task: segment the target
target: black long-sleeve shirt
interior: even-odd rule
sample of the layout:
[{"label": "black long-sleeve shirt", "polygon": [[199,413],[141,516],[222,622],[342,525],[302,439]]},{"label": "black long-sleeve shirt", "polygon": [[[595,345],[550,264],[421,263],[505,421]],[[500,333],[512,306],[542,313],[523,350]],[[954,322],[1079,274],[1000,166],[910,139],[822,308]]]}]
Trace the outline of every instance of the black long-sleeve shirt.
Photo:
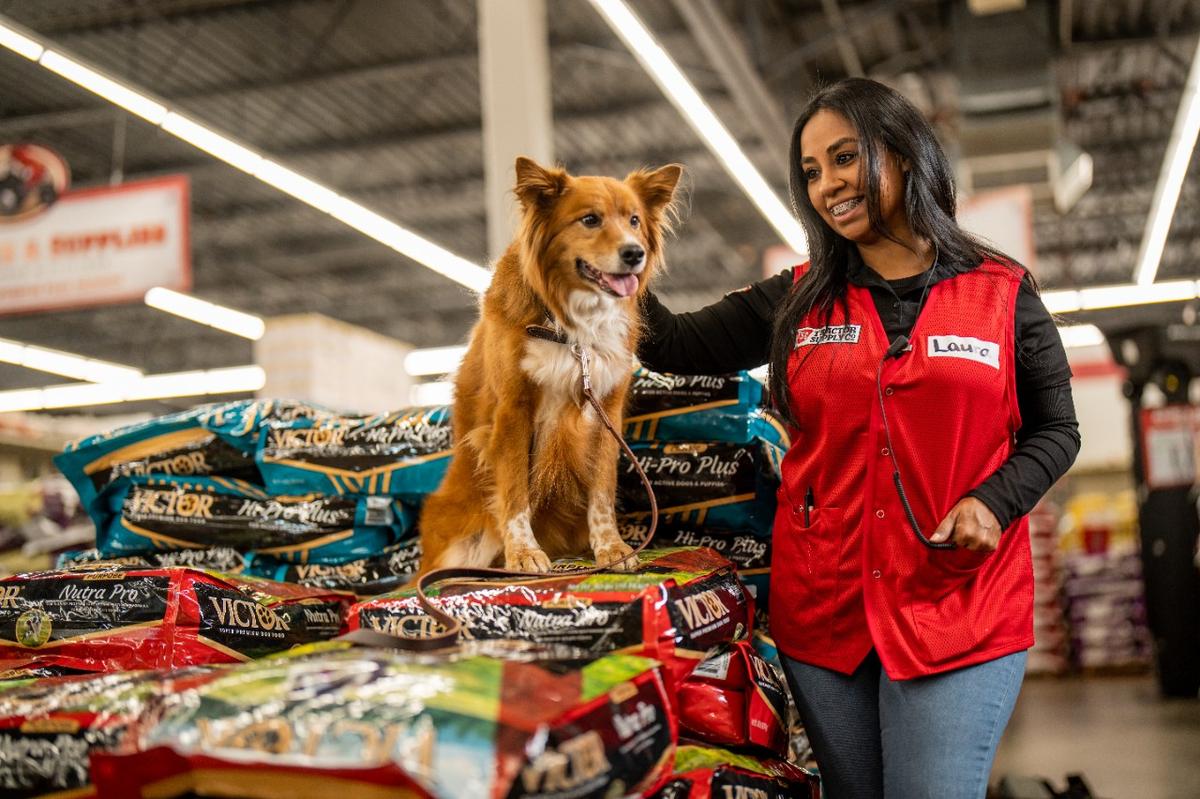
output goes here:
[{"label": "black long-sleeve shirt", "polygon": [[[1055,323],[1029,282],[1023,282],[1015,310],[1016,390],[1022,421],[1014,451],[999,469],[967,495],[976,497],[991,510],[1003,529],[1027,512],[1069,468],[1079,451],[1080,439],[1070,386],[1071,373]],[[731,293],[718,302],[691,313],[672,314],[651,292],[642,300],[647,330],[639,348],[639,359],[650,368],[677,373],[723,373],[760,366],[768,360],[771,327],[775,311],[794,281],[791,270]],[[894,281],[885,280],[862,262],[853,249],[847,275],[850,282],[869,289],[889,340],[909,333],[915,323],[928,286],[975,267],[971,264],[935,263],[930,272]]]}]

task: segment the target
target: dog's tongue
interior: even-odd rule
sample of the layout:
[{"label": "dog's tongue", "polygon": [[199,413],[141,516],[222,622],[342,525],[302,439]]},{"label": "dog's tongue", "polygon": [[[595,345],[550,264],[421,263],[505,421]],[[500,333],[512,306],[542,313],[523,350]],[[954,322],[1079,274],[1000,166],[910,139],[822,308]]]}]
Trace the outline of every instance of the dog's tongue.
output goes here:
[{"label": "dog's tongue", "polygon": [[616,293],[622,297],[627,297],[632,295],[637,291],[638,285],[638,277],[632,274],[620,275],[615,275],[607,273],[602,273],[605,283]]}]

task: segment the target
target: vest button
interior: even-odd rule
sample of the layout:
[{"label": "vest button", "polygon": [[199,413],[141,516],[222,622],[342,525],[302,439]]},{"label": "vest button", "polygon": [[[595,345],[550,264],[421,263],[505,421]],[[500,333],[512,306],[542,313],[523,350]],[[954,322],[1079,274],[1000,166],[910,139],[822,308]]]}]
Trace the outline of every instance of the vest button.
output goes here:
[{"label": "vest button", "polygon": [[881,571],[879,570],[876,570],[872,571],[872,577],[875,579],[880,579],[881,577]]},{"label": "vest button", "polygon": [[881,519],[885,518],[885,514],[884,510],[880,509],[879,509],[877,510],[876,510],[875,514],[877,518]]},{"label": "vest button", "polygon": [[886,456],[890,455],[890,450],[886,447],[885,447],[881,449],[881,455]]},{"label": "vest button", "polygon": [[892,396],[894,393],[894,389],[890,387],[886,388],[884,393],[888,396]]}]

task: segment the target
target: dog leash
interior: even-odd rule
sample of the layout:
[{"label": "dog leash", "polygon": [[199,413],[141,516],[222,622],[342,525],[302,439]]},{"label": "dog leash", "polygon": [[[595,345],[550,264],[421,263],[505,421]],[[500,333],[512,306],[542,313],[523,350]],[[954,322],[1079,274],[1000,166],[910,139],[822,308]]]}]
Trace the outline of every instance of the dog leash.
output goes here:
[{"label": "dog leash", "polygon": [[371,630],[359,629],[341,638],[346,640],[373,645],[381,645],[403,650],[425,652],[445,649],[457,645],[463,626],[456,617],[443,610],[428,597],[426,589],[435,583],[455,580],[503,577],[538,578],[578,577],[602,572],[639,556],[653,538],[657,524],[657,502],[652,486],[636,457],[608,416],[592,390],[589,353],[581,345],[569,343],[564,332],[544,325],[527,325],[526,332],[531,337],[566,345],[580,364],[582,396],[593,408],[604,426],[633,465],[649,499],[650,509],[650,526],[645,538],[629,553],[609,563],[592,567],[542,573],[480,567],[452,567],[431,571],[419,578],[416,588],[418,602],[422,610],[444,628],[442,632],[420,638],[393,636]]}]

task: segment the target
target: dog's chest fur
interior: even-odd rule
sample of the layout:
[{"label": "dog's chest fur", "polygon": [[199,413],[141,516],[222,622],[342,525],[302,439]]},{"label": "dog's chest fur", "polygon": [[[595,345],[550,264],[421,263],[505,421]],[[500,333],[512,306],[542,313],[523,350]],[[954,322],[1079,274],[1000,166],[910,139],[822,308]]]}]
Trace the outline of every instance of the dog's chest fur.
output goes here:
[{"label": "dog's chest fur", "polygon": [[628,346],[631,319],[625,303],[614,302],[593,292],[575,291],[569,296],[567,318],[562,324],[570,343],[564,344],[531,338],[526,341],[524,354],[520,363],[521,368],[543,391],[543,400],[538,410],[539,423],[545,421],[546,414],[556,414],[564,403],[574,404],[580,396],[581,374],[579,361],[571,351],[571,344],[578,344],[586,350],[590,358],[591,383],[596,397],[602,400],[629,378],[632,368],[632,353]]}]

